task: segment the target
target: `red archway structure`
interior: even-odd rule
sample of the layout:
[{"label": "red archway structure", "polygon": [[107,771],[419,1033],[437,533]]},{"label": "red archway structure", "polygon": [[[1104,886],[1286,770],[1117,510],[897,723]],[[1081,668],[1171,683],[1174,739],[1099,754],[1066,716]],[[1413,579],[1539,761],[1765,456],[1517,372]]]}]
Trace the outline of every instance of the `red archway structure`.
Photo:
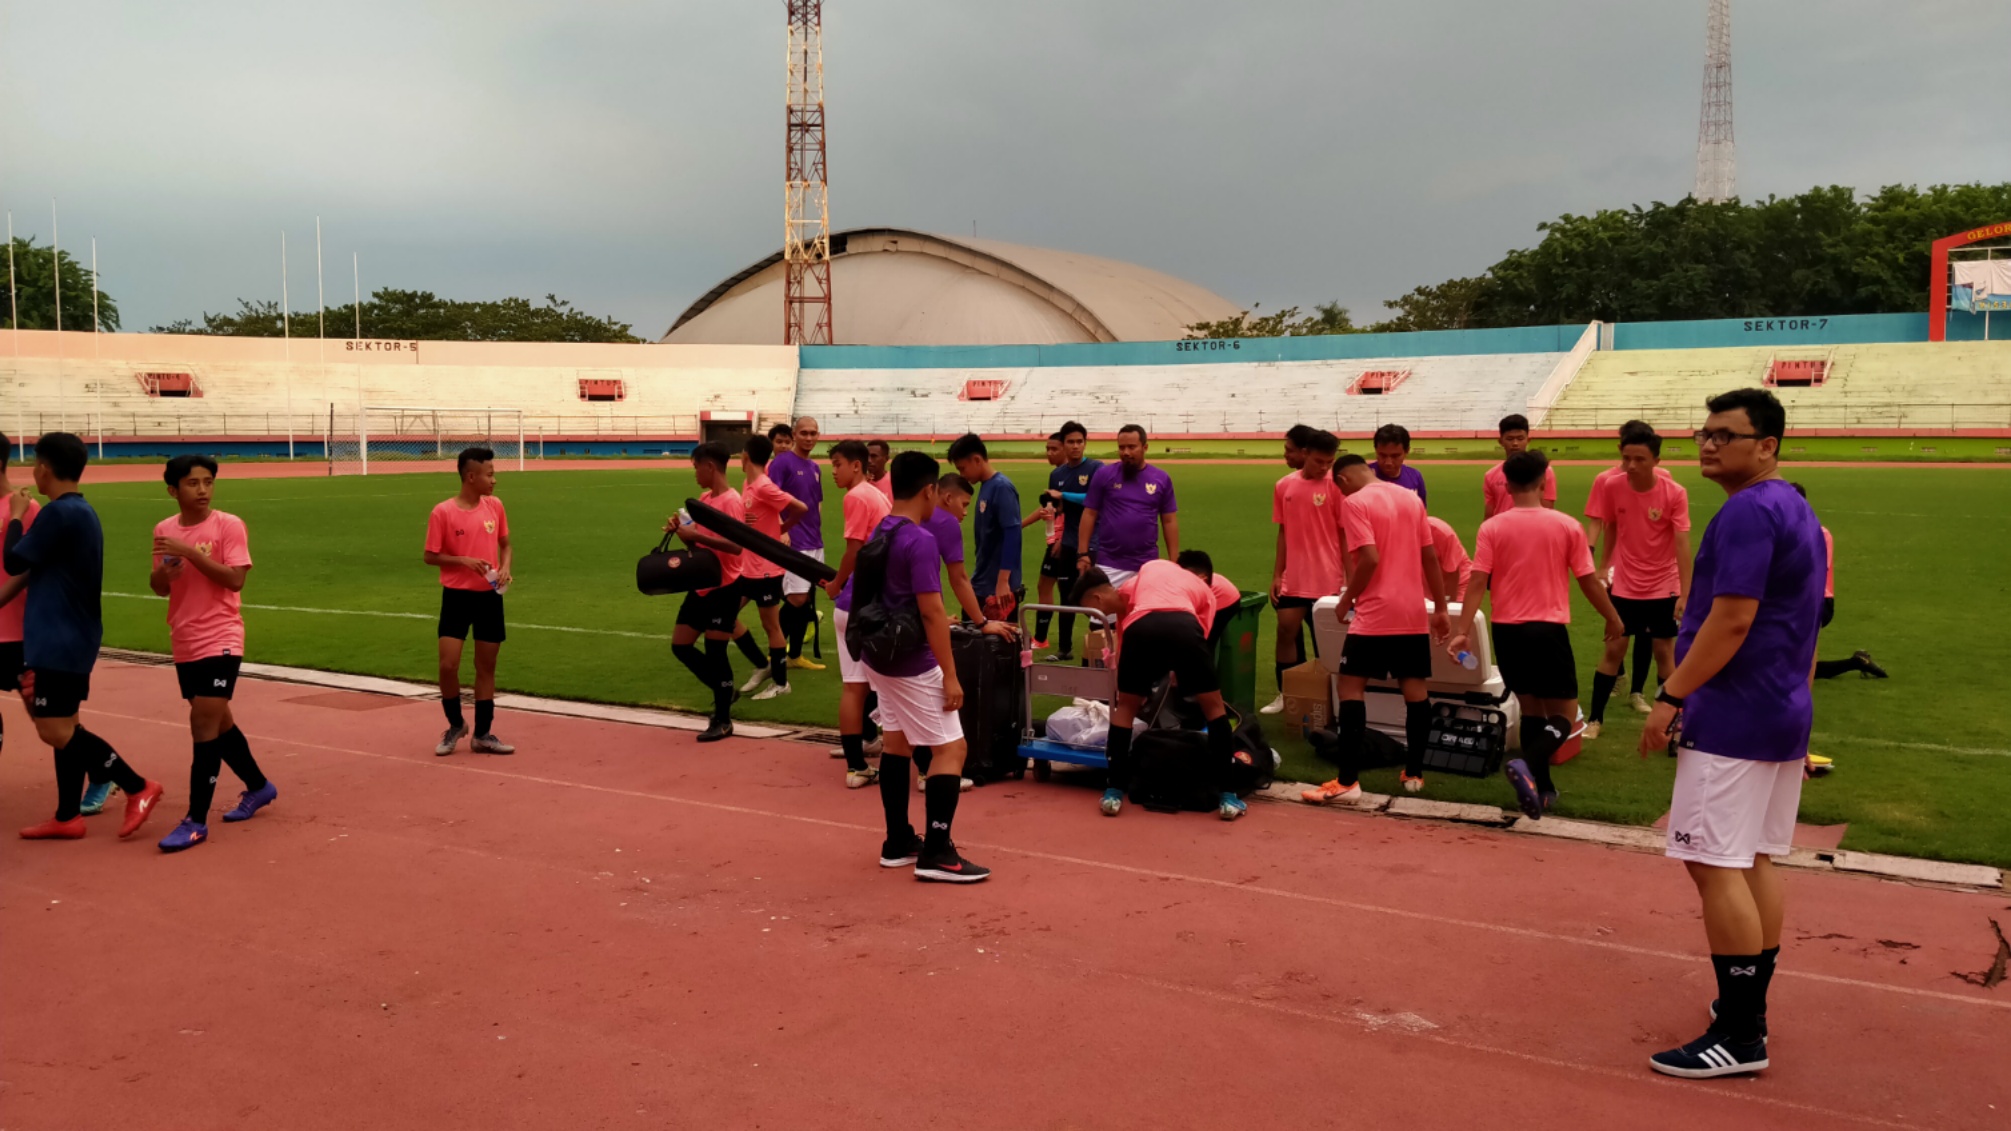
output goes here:
[{"label": "red archway structure", "polygon": [[1942,238],[1932,244],[1931,262],[1929,340],[1933,342],[1945,342],[1948,308],[1949,282],[1949,253],[1952,249],[1996,238],[2011,237],[2011,220],[1981,227]]}]

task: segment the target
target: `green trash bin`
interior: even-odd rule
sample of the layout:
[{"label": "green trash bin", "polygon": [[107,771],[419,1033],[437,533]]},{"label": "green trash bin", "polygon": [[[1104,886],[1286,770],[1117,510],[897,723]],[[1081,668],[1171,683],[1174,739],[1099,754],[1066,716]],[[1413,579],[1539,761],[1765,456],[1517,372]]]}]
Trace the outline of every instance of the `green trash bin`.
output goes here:
[{"label": "green trash bin", "polygon": [[1257,644],[1261,613],[1270,602],[1267,594],[1245,592],[1225,627],[1216,647],[1215,661],[1224,700],[1247,718],[1256,713]]}]

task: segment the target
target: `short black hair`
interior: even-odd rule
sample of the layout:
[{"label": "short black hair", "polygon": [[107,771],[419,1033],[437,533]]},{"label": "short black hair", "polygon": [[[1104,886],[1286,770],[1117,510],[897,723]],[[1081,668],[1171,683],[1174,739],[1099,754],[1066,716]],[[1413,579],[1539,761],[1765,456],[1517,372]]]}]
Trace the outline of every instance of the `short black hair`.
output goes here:
[{"label": "short black hair", "polygon": [[1647,429],[1652,430],[1652,426],[1646,421],[1636,418],[1625,422],[1617,429],[1617,435],[1623,438],[1629,433],[1638,429]]},{"label": "short black hair", "polygon": [[939,490],[946,492],[957,492],[968,496],[974,494],[973,489],[968,481],[954,471],[940,476],[937,482]]},{"label": "short black hair", "polygon": [[878,439],[866,440],[866,445],[868,449],[878,448],[884,451],[891,453],[891,447],[886,441]]},{"label": "short black hair", "polygon": [[1297,424],[1288,429],[1284,436],[1284,440],[1302,449],[1307,447],[1311,438],[1319,431],[1310,425],[1302,424]]},{"label": "short black hair", "polygon": [[1212,581],[1214,576],[1212,560],[1205,551],[1191,549],[1182,551],[1177,555],[1176,562],[1181,568],[1200,574],[1205,580]]},{"label": "short black hair", "polygon": [[723,471],[728,464],[730,457],[725,444],[715,441],[705,441],[695,446],[691,453],[691,458],[694,463],[704,462],[712,464]]},{"label": "short black hair", "polygon": [[1520,431],[1527,432],[1531,429],[1527,417],[1521,414],[1510,414],[1501,419],[1498,426],[1498,434],[1504,435],[1512,431]]},{"label": "short black hair", "polygon": [[889,465],[889,475],[892,481],[893,495],[896,500],[907,500],[915,498],[928,486],[937,481],[941,474],[941,464],[925,452],[908,450],[894,456]]},{"label": "short black hair", "polygon": [[462,450],[457,457],[457,473],[465,479],[469,465],[473,463],[493,462],[495,455],[492,449],[485,447],[471,447]]},{"label": "short black hair", "polygon": [[1065,438],[1062,432],[1057,431],[1048,435],[1047,440],[1053,442],[1064,442]]},{"label": "short black hair", "polygon": [[1093,567],[1080,575],[1070,593],[1068,600],[1071,605],[1082,606],[1087,595],[1096,589],[1112,585],[1108,575],[1100,568]]},{"label": "short black hair", "polygon": [[1400,444],[1406,453],[1411,450],[1411,436],[1407,428],[1399,424],[1386,424],[1379,427],[1375,432],[1372,439],[1372,446],[1377,447],[1392,443]]},{"label": "short black hair", "polygon": [[1087,428],[1078,421],[1071,420],[1063,424],[1057,435],[1065,441],[1070,435],[1080,434],[1087,440]]},{"label": "short black hair", "polygon": [[165,483],[173,489],[195,469],[199,467],[208,470],[214,478],[219,469],[216,461],[207,455],[197,454],[183,454],[171,458],[165,465],[163,476]]},{"label": "short black hair", "polygon": [[1134,424],[1124,424],[1118,431],[1118,436],[1128,432],[1137,434],[1141,445],[1146,444],[1149,440],[1146,429],[1140,425]]},{"label": "short black hair", "polygon": [[778,423],[770,426],[766,433],[766,437],[771,443],[785,438],[793,438],[793,427],[788,423]]},{"label": "short black hair", "polygon": [[829,456],[843,458],[850,462],[864,464],[868,458],[868,452],[864,442],[854,439],[848,439],[832,444],[827,452]]},{"label": "short black hair", "polygon": [[1503,474],[1513,488],[1527,489],[1540,484],[1549,468],[1549,459],[1542,450],[1530,449],[1510,456],[1503,462]]},{"label": "short black hair", "polygon": [[1637,428],[1622,433],[1618,445],[1623,449],[1629,446],[1638,445],[1647,447],[1655,457],[1660,458],[1663,440],[1650,426],[1643,425]]},{"label": "short black hair", "polygon": [[1343,472],[1353,467],[1366,467],[1368,461],[1361,455],[1357,453],[1349,453],[1340,456],[1334,463],[1331,472],[1336,478]]},{"label": "short black hair", "polygon": [[766,467],[772,458],[774,445],[766,436],[749,436],[742,451],[756,467]]},{"label": "short black hair", "polygon": [[988,458],[988,450],[982,438],[975,433],[965,433],[951,443],[948,453],[949,460],[954,464],[970,458]]},{"label": "short black hair", "polygon": [[1303,450],[1324,455],[1335,455],[1339,450],[1339,438],[1327,430],[1316,430],[1308,439],[1299,445]]},{"label": "short black hair", "polygon": [[48,466],[57,479],[71,482],[80,481],[88,460],[88,449],[81,437],[67,432],[51,432],[40,437],[35,444],[37,461]]},{"label": "short black hair", "polygon": [[1784,406],[1772,392],[1764,388],[1750,387],[1731,391],[1709,398],[1705,404],[1710,413],[1728,412],[1738,409],[1744,409],[1759,438],[1785,439],[1786,415]]},{"label": "short black hair", "polygon": [[1793,481],[1789,481],[1789,485],[1794,488],[1801,497],[1805,500],[1807,499],[1807,490],[1801,483]]}]

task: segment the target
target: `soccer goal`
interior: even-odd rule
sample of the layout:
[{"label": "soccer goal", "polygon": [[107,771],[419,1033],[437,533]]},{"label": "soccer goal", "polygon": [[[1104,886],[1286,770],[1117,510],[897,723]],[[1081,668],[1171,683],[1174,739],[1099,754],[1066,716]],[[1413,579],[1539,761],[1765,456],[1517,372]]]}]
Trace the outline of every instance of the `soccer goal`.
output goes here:
[{"label": "soccer goal", "polygon": [[493,449],[498,463],[524,470],[525,454],[523,413],[521,409],[405,406],[367,406],[359,409],[330,405],[325,446],[330,476],[453,468],[459,453],[470,446]]}]

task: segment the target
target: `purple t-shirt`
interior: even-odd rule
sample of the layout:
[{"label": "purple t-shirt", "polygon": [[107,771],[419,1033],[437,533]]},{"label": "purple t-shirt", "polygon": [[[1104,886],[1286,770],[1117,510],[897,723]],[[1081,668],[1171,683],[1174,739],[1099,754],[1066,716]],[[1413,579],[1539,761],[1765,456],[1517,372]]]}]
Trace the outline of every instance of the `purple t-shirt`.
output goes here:
[{"label": "purple t-shirt", "polygon": [[798,551],[821,550],[824,546],[821,518],[821,503],[823,496],[822,471],[818,464],[799,455],[793,449],[774,455],[768,467],[768,476],[780,488],[807,507],[808,511],[789,532],[789,544]]},{"label": "purple t-shirt", "polygon": [[938,507],[922,526],[936,539],[943,565],[960,564],[965,561],[962,525],[952,513]]},{"label": "purple t-shirt", "polygon": [[1733,494],[1709,523],[1695,556],[1691,593],[1675,647],[1678,664],[1689,651],[1717,596],[1758,597],[1760,604],[1751,630],[1727,666],[1687,697],[1681,725],[1682,745],[1726,757],[1768,762],[1789,762],[1806,756],[1812,724],[1812,701],[1809,685],[1823,597],[1826,555],[1821,529],[1810,507],[1786,480],[1767,480]]},{"label": "purple t-shirt", "polygon": [[1159,556],[1160,516],[1178,512],[1171,476],[1150,463],[1129,475],[1121,462],[1104,465],[1092,476],[1084,506],[1099,512],[1093,537],[1098,547],[1096,565],[1134,571]]},{"label": "purple t-shirt", "polygon": [[1421,502],[1428,502],[1425,481],[1420,471],[1414,467],[1406,464],[1394,480],[1381,477],[1380,467],[1377,471],[1378,478],[1385,482],[1391,482],[1414,493]]},{"label": "purple t-shirt", "polygon": [[[893,540],[887,562],[887,576],[881,600],[890,609],[915,606],[917,594],[941,593],[942,554],[935,536],[928,530],[896,516],[888,516],[875,532],[875,538],[890,536]],[[873,667],[881,675],[901,677],[922,675],[939,666],[932,649],[925,646],[884,668]]]}]

